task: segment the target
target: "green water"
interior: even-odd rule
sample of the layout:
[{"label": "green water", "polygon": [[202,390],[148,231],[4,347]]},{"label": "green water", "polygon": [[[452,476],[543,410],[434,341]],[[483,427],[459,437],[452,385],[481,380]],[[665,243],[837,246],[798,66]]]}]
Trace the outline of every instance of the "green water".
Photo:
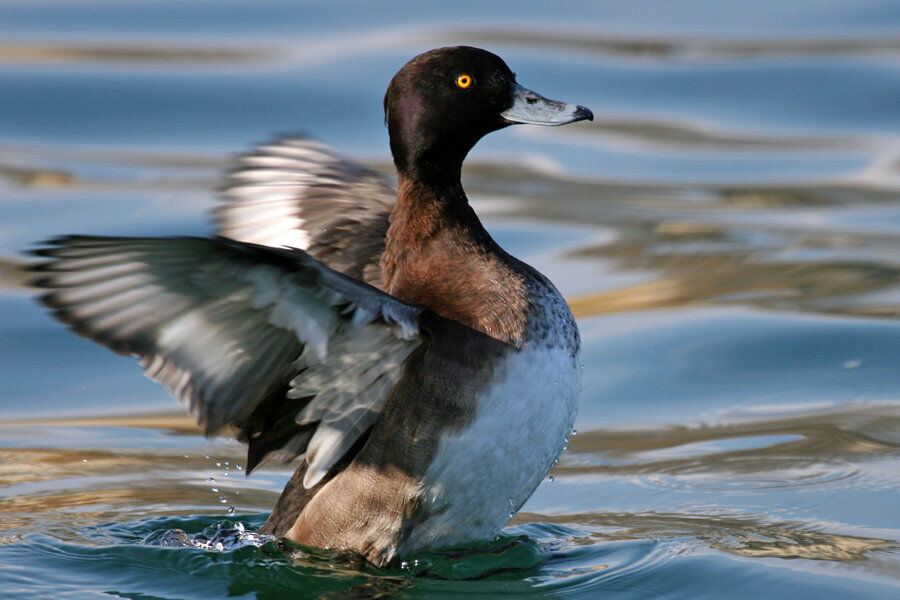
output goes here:
[{"label": "green water", "polygon": [[[895,2],[711,2],[409,3],[325,2],[113,2],[0,2],[0,598],[403,598],[526,596],[553,598],[899,598],[900,592],[900,94],[900,11]],[[232,440],[204,440],[159,387],[143,378],[136,363],[73,336],[49,318],[20,284],[15,264],[39,240],[65,233],[128,235],[207,234],[217,186],[231,156],[280,132],[302,130],[391,175],[381,104],[385,86],[400,64],[424,49],[454,42],[487,47],[504,57],[526,87],[592,108],[597,121],[558,129],[516,127],[490,135],[473,151],[463,177],[473,204],[501,246],[547,273],[571,302],[584,338],[584,388],[575,435],[551,474],[496,541],[412,556],[398,569],[378,570],[350,556],[264,539],[255,534],[290,475],[289,468],[265,467],[247,479],[240,472],[245,450]]]}]

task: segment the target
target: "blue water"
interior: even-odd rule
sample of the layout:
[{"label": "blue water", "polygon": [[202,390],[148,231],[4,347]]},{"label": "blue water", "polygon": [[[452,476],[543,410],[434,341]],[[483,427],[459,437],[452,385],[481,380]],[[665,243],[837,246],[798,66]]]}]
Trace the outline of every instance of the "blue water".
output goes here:
[{"label": "blue water", "polygon": [[[152,1],[116,2],[0,2],[0,596],[7,598],[419,597],[678,598],[898,598],[900,594],[900,202],[900,5],[890,1],[638,2],[426,2]],[[211,233],[208,215],[231,156],[283,132],[305,132],[392,176],[381,102],[388,79],[407,59],[430,47],[458,43],[485,47],[503,56],[524,84],[546,95],[589,106],[597,120],[557,129],[515,127],[487,136],[472,153],[463,178],[474,206],[501,245],[549,275],[571,302],[585,343],[584,388],[576,434],[552,473],[497,540],[476,548],[442,550],[410,557],[400,569],[376,569],[349,556],[254,537],[291,473],[289,468],[265,467],[248,479],[240,473],[244,449],[233,440],[204,440],[159,386],[143,378],[136,363],[71,335],[50,319],[17,277],[14,265],[40,240],[66,233],[154,235]]]}]

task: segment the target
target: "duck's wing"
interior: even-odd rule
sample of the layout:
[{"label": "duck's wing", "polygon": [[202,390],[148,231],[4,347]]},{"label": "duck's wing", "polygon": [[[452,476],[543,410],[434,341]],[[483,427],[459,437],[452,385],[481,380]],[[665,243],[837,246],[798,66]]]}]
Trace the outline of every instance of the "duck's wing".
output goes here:
[{"label": "duck's wing", "polygon": [[401,378],[404,361],[424,340],[423,308],[408,305],[368,285],[333,271],[303,252],[241,243],[225,239],[64,237],[35,252],[49,259],[34,266],[36,286],[46,291],[42,301],[77,333],[124,355],[138,356],[147,376],[159,382],[188,409],[208,436],[228,429],[249,444],[247,473],[268,456],[284,462],[304,453],[309,465],[304,483],[308,488],[318,482],[375,422],[393,385]]},{"label": "duck's wing", "polygon": [[378,287],[382,285],[379,261],[384,249],[389,215],[395,201],[395,192],[377,173],[343,157],[329,146],[307,138],[285,138],[260,147],[241,157],[222,191],[224,201],[214,213],[219,234],[237,240],[270,246],[300,248],[335,270]]}]

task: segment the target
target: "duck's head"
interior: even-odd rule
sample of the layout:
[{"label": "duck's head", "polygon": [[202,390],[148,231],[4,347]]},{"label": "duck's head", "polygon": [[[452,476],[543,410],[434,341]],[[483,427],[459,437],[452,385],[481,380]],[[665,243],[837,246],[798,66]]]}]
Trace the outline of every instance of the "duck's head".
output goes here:
[{"label": "duck's head", "polygon": [[402,176],[426,182],[443,183],[458,181],[462,162],[468,152],[483,135],[512,124],[523,123],[555,126],[593,118],[592,112],[585,107],[547,99],[519,85],[514,74],[499,56],[478,48],[460,46],[435,49],[421,54],[404,65],[391,81],[384,99],[385,116],[390,136],[391,150],[398,170]]}]

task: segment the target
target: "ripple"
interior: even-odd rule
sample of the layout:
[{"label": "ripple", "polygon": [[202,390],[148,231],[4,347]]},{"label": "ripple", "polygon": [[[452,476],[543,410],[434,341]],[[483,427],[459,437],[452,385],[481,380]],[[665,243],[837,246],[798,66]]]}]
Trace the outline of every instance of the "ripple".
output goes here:
[{"label": "ripple", "polygon": [[[678,542],[679,546],[675,552],[682,555],[701,552],[706,547],[748,557],[771,557],[789,559],[801,558],[831,561],[851,561],[867,558],[874,552],[891,548],[895,543],[881,538],[821,531],[821,524],[809,522],[779,522],[765,517],[714,511],[686,512],[678,513],[593,513],[559,516],[532,514],[519,515],[524,518],[552,522],[565,521],[569,526],[569,530],[578,532],[578,546],[590,546],[595,552],[612,542],[633,540]],[[546,523],[534,524],[547,527]],[[582,530],[571,529],[577,526]]]},{"label": "ripple", "polygon": [[749,598],[755,596],[727,593],[727,584],[750,585],[762,572],[772,579],[772,570],[750,564],[739,566],[708,555],[705,547],[750,560],[766,557],[843,561],[859,560],[890,545],[884,540],[811,531],[800,525],[766,523],[758,519],[712,514],[594,514],[539,517],[544,521],[512,527],[491,544],[416,554],[398,568],[378,569],[346,553],[305,548],[253,532],[265,515],[247,515],[236,521],[222,521],[212,517],[159,517],[123,523],[108,523],[76,530],[67,538],[31,532],[18,544],[0,547],[0,556],[9,585],[23,585],[34,597],[80,595],[105,590],[112,595],[130,597],[197,598],[251,595],[258,598],[379,597],[479,597],[507,596],[616,597],[696,597],[705,593],[717,597]]},{"label": "ripple", "polygon": [[267,54],[257,49],[236,49],[232,47],[211,47],[205,48],[185,45],[181,47],[158,45],[110,44],[104,45],[78,44],[67,44],[5,43],[0,45],[0,64],[25,65],[49,65],[79,63],[126,63],[163,63],[169,68],[175,68],[189,64],[205,64],[212,63],[223,64],[244,62],[262,59]]},{"label": "ripple", "polygon": [[840,535],[811,531],[804,531],[770,526],[756,528],[750,527],[730,531],[721,530],[699,537],[707,540],[711,547],[735,554],[750,557],[771,557],[792,559],[801,558],[816,560],[838,561],[861,560],[874,551],[889,548],[892,544],[887,540]]},{"label": "ripple", "polygon": [[[804,486],[822,486],[832,490],[837,488],[836,484],[840,482],[846,487],[853,487],[853,481],[863,477],[864,471],[849,463],[837,464],[821,463],[799,466],[792,459],[770,460],[763,464],[753,459],[741,462],[732,462],[730,472],[727,476],[717,473],[683,473],[675,475],[654,474],[635,478],[634,482],[645,487],[663,487],[674,490],[735,492],[782,488],[792,488]],[[783,467],[778,467],[780,462],[788,463]]]},{"label": "ripple", "polygon": [[554,473],[559,476],[574,477],[593,474],[624,479],[640,487],[692,492],[754,493],[768,489],[819,488],[830,491],[845,489],[888,490],[898,485],[898,475],[881,466],[883,461],[891,462],[900,452],[900,446],[893,433],[897,431],[900,419],[894,406],[863,403],[838,406],[796,405],[789,411],[771,406],[748,412],[722,414],[719,418],[737,421],[713,425],[675,426],[652,429],[584,431],[575,438]]},{"label": "ripple", "polygon": [[900,41],[891,36],[878,37],[866,36],[769,38],[765,39],[742,39],[738,37],[694,36],[668,36],[638,35],[628,36],[604,30],[575,30],[571,27],[556,31],[543,29],[468,29],[457,32],[458,39],[488,41],[497,44],[526,44],[530,48],[540,47],[597,54],[618,55],[627,57],[649,59],[713,60],[770,57],[871,55],[889,57],[900,50]]},{"label": "ripple", "polygon": [[248,531],[243,523],[239,521],[233,524],[229,522],[216,523],[212,530],[192,535],[181,529],[173,529],[158,531],[145,538],[144,543],[151,546],[176,547],[187,547],[220,552],[230,551],[247,546],[259,547],[265,544],[275,542],[279,539],[275,536]]}]

